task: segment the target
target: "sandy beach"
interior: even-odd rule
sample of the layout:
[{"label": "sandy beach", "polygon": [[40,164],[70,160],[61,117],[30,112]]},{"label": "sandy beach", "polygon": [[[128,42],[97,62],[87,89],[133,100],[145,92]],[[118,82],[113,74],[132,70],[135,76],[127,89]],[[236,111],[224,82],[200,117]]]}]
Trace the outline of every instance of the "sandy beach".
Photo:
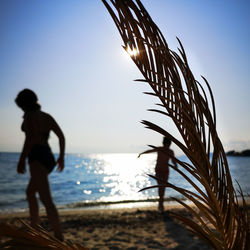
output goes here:
[{"label": "sandy beach", "polygon": [[[89,249],[103,249],[101,250],[116,249],[138,250],[147,249],[185,249],[189,250],[210,249],[206,244],[186,230],[185,226],[176,220],[171,214],[171,212],[189,215],[186,210],[178,206],[165,206],[165,211],[162,215],[157,211],[156,207],[146,207],[123,209],[69,210],[59,210],[61,223],[66,241],[70,241],[73,243],[78,243]],[[29,221],[27,213],[19,213],[17,214],[0,214],[0,218],[1,222],[6,222],[21,227],[19,219]],[[44,212],[41,215],[41,224],[47,231],[51,232],[50,226]]]}]

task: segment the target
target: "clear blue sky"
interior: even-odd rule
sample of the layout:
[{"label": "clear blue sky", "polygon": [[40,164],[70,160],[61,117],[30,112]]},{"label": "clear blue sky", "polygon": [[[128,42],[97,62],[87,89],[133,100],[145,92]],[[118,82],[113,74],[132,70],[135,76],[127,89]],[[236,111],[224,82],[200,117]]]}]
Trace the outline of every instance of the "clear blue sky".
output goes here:
[{"label": "clear blue sky", "polygon": [[[100,152],[139,152],[147,148],[147,144],[161,144],[161,136],[144,128],[139,122],[144,119],[158,123],[175,134],[175,129],[171,122],[157,114],[151,113],[145,110],[154,107],[155,99],[141,93],[150,90],[146,84],[133,82],[133,80],[142,77],[140,73],[121,47],[122,41],[116,28],[101,0],[0,0],[0,7],[0,140],[0,151],[20,151],[24,136],[20,129],[22,118],[22,111],[15,106],[14,99],[18,92],[24,88],[31,88],[37,93],[43,110],[54,116],[64,131],[67,141],[67,152],[95,153]],[[226,150],[234,148],[238,150],[250,147],[250,73],[250,26],[250,2],[246,0],[206,0],[202,1],[194,0],[141,0],[163,33],[171,49],[176,50],[177,44],[175,37],[179,36],[187,53],[191,67],[197,79],[201,80],[200,75],[205,76],[210,83],[215,97],[218,121],[217,130]],[[56,137],[51,135],[51,144],[56,152],[58,148]]]}]

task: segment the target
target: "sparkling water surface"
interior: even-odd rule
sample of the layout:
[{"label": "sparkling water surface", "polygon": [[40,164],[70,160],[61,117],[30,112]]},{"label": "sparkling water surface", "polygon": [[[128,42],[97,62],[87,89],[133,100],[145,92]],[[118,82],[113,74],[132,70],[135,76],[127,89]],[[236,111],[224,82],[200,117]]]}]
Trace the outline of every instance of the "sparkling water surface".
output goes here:
[{"label": "sparkling water surface", "polygon": [[[150,189],[140,192],[139,190],[156,184],[155,180],[147,175],[150,174],[154,175],[154,170],[156,158],[156,154],[144,155],[137,159],[138,154],[67,154],[65,160],[65,169],[62,173],[58,173],[55,169],[50,175],[50,182],[53,198],[56,204],[60,208],[89,208],[105,206],[112,204],[113,207],[123,207],[138,206],[148,204],[157,200],[157,189]],[[19,157],[19,153],[0,153],[0,212],[8,212],[26,210],[27,206],[25,192],[29,179],[29,173],[22,175],[16,174],[16,167]],[[236,180],[240,183],[241,187],[245,193],[250,193],[250,157],[228,157],[228,160],[233,181],[237,187]],[[191,186],[176,172],[170,169],[170,176],[169,181],[174,184],[183,188],[187,188],[193,191]],[[180,194],[170,189],[166,189],[166,198],[173,197],[182,198]],[[183,156],[178,158],[183,161],[187,161],[187,157]]]}]

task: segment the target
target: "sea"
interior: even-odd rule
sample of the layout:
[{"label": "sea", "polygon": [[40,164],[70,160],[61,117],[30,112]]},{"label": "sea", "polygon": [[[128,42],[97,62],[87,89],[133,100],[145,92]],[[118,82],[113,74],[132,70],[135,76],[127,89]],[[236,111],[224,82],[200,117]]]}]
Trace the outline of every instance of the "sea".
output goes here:
[{"label": "sea", "polygon": [[[50,186],[54,202],[59,209],[100,209],[125,208],[156,205],[158,195],[156,188],[152,188],[141,191],[139,190],[156,185],[156,181],[148,175],[154,175],[154,170],[156,159],[156,154],[148,154],[137,158],[138,154],[133,153],[109,154],[66,154],[64,171],[60,173],[55,170],[49,175]],[[16,173],[16,168],[20,153],[16,153],[0,152],[0,213],[9,213],[27,211],[27,204],[25,192],[29,179],[29,171],[22,175]],[[235,157],[231,156],[226,159],[228,159],[231,175],[236,189],[238,189],[238,181],[244,194],[250,194],[250,157]],[[174,170],[170,170],[169,182],[181,187],[194,191],[190,185]],[[171,197],[179,198],[185,200],[180,194],[173,190],[167,188],[165,195],[167,202],[174,202]],[[185,156],[180,156],[178,160],[185,161],[189,161]]]}]

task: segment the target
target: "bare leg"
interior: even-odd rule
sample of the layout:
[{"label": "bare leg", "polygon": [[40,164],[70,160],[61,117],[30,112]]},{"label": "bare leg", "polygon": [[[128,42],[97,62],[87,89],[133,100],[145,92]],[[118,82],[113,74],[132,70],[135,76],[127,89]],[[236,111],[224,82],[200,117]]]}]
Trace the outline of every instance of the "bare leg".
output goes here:
[{"label": "bare leg", "polygon": [[39,208],[37,199],[35,194],[36,194],[37,189],[36,188],[36,184],[35,180],[31,177],[30,181],[27,188],[26,193],[29,206],[30,217],[31,225],[32,226],[34,227],[39,224]]},{"label": "bare leg", "polygon": [[53,202],[49,186],[48,175],[48,170],[42,165],[38,162],[37,162],[30,168],[33,170],[34,174],[36,177],[37,184],[37,188],[40,198],[46,209],[47,215],[53,229],[55,237],[62,241],[63,241],[63,236],[61,231],[58,213],[56,207]]},{"label": "bare leg", "polygon": [[164,211],[164,207],[163,203],[164,201],[165,187],[159,187],[158,190],[159,200],[159,204],[158,208],[160,212],[163,212]]},{"label": "bare leg", "polygon": [[[157,181],[158,185],[166,185],[168,181],[169,173],[169,172],[165,170],[166,171],[160,172],[161,171],[156,171],[156,177],[158,178]],[[159,186],[158,189],[159,201],[158,210],[162,213],[164,210],[164,200],[165,190],[165,186]]]},{"label": "bare leg", "polygon": [[61,231],[58,213],[56,207],[53,202],[52,199],[50,191],[49,184],[47,176],[45,177],[43,182],[39,189],[39,192],[40,198],[44,205],[46,209],[47,215],[50,222],[54,231],[55,237],[59,239],[59,240],[63,240],[63,236]]}]

